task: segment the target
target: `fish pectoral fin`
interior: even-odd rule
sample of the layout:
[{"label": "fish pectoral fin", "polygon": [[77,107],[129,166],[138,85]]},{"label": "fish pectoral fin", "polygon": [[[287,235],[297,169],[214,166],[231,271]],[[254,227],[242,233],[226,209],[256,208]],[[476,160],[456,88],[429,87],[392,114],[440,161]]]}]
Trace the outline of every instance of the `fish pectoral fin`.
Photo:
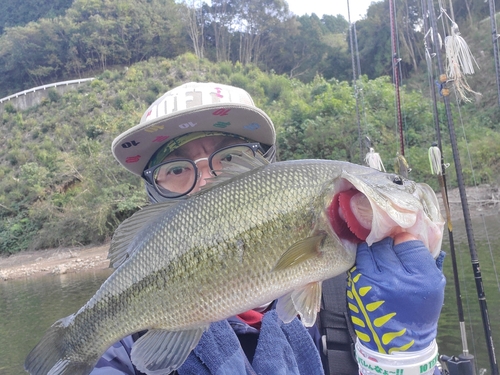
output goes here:
[{"label": "fish pectoral fin", "polygon": [[323,233],[318,235],[312,236],[305,239],[299,241],[292,245],[281,257],[278,261],[273,270],[276,271],[287,269],[287,268],[298,264],[306,261],[312,258],[317,257],[320,253],[319,249],[321,244],[326,237],[326,234]]},{"label": "fish pectoral fin", "polygon": [[307,327],[313,326],[316,320],[317,314],[320,309],[322,284],[319,282],[314,282],[308,284],[301,288],[293,291],[278,299],[276,308],[279,318],[285,323],[289,323],[299,314],[303,324]]},{"label": "fish pectoral fin", "polygon": [[291,292],[279,298],[276,306],[276,310],[280,319],[285,323],[289,323],[299,314],[295,306],[291,297],[292,292]]},{"label": "fish pectoral fin", "polygon": [[169,208],[180,202],[175,200],[151,205],[144,207],[122,222],[116,230],[111,241],[110,248],[108,252],[108,258],[110,261],[110,268],[117,268],[134,253],[137,248],[138,247],[133,245],[133,239],[149,223],[165,213]]},{"label": "fish pectoral fin", "polygon": [[133,345],[131,353],[131,360],[138,370],[149,375],[154,375],[167,374],[179,368],[183,363],[192,350],[196,347],[203,333],[209,326],[204,326],[199,328],[191,330],[175,331],[170,331],[159,329],[154,329],[150,330]]}]

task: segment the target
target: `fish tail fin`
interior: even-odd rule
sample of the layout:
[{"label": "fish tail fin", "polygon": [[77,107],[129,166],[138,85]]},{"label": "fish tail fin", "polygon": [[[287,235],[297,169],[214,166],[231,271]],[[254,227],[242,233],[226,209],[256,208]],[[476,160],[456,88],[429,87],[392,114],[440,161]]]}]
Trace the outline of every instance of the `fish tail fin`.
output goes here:
[{"label": "fish tail fin", "polygon": [[32,375],[85,375],[91,372],[93,366],[86,362],[75,362],[68,358],[68,354],[64,344],[64,338],[66,335],[68,322],[72,320],[73,316],[71,315],[56,322],[49,328],[40,341],[32,350],[28,355],[25,361],[24,366],[25,370]]}]

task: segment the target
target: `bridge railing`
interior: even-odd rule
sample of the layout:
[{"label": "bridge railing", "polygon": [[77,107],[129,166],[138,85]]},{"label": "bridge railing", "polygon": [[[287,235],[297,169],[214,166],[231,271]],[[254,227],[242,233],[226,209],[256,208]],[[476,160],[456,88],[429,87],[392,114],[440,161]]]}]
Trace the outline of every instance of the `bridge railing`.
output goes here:
[{"label": "bridge railing", "polygon": [[79,84],[85,82],[93,80],[95,78],[86,78],[82,79],[70,80],[66,81],[53,83],[41,86],[36,87],[20,92],[14,94],[0,99],[0,103],[2,103],[19,97],[31,93],[42,90],[46,90],[50,88],[54,88],[59,86]]}]

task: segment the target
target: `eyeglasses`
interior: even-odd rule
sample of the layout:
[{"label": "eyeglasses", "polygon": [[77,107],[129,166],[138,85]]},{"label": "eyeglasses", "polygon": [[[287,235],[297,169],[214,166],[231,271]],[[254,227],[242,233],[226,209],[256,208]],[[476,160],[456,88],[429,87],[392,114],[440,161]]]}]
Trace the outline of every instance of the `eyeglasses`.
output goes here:
[{"label": "eyeglasses", "polygon": [[223,163],[230,163],[234,157],[246,155],[254,158],[258,150],[262,154],[265,152],[259,143],[249,143],[228,146],[214,152],[207,158],[201,158],[194,161],[189,159],[174,159],[166,161],[144,171],[143,176],[156,190],[160,195],[166,198],[177,198],[189,194],[194,188],[197,182],[201,177],[201,172],[196,165],[201,161],[207,161],[212,176],[216,176],[218,171],[221,171],[224,166]]}]

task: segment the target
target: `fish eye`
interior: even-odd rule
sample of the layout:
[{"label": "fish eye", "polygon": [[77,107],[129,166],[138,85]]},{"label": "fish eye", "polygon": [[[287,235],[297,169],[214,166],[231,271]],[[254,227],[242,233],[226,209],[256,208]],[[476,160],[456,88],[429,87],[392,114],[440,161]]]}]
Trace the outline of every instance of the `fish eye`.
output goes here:
[{"label": "fish eye", "polygon": [[402,185],[404,184],[403,179],[399,176],[394,176],[393,180],[391,181],[394,183],[398,185]]}]

